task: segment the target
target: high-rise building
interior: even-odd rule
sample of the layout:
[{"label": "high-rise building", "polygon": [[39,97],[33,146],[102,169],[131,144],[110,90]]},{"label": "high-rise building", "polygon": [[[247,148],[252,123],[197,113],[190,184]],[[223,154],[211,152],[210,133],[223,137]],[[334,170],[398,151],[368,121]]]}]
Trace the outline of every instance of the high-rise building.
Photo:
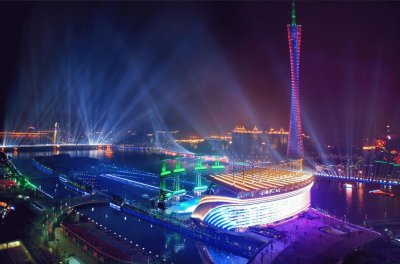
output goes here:
[{"label": "high-rise building", "polygon": [[296,20],[295,5],[293,1],[292,6],[292,20],[291,24],[287,25],[288,36],[290,56],[291,76],[291,100],[290,121],[288,141],[287,154],[289,158],[294,159],[302,159],[304,155],[301,121],[300,105],[299,90],[299,78],[300,56],[302,25],[297,25]]},{"label": "high-rise building", "polygon": [[54,127],[53,140],[53,144],[55,145],[59,143],[58,136],[59,138],[58,132],[59,128],[58,130],[58,122],[56,122]]},{"label": "high-rise building", "polygon": [[236,127],[232,132],[232,148],[237,157],[257,161],[260,153],[265,157],[280,145],[285,144],[287,136],[287,154],[291,160],[284,162],[270,163],[266,166],[252,166],[237,172],[234,168],[229,172],[222,172],[216,175],[210,175],[209,179],[212,183],[207,193],[200,199],[191,216],[194,221],[210,226],[230,230],[241,230],[252,226],[273,224],[290,218],[309,208],[311,201],[311,190],[314,179],[311,172],[302,170],[302,159],[304,154],[299,101],[299,66],[301,35],[301,26],[296,24],[295,7],[292,3],[292,22],[288,27],[289,44],[291,68],[291,109],[289,133],[283,130],[276,131],[272,129],[264,132],[255,128],[249,131],[243,127]]}]

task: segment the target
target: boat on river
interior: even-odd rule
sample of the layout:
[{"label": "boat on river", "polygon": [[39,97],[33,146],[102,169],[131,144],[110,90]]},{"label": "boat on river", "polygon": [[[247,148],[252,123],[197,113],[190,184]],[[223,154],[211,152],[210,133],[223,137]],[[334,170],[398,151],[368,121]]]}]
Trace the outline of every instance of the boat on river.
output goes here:
[{"label": "boat on river", "polygon": [[369,191],[369,193],[374,194],[388,196],[392,197],[396,195],[393,193],[383,191],[379,189],[375,189],[377,190],[373,190]]}]

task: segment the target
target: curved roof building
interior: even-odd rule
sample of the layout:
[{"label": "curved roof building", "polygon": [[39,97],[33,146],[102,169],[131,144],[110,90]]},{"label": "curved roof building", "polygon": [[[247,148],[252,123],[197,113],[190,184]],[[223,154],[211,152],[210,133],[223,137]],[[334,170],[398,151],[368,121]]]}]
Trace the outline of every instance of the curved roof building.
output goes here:
[{"label": "curved roof building", "polygon": [[310,191],[313,184],[313,175],[309,173],[300,171],[295,169],[296,163],[301,163],[301,160],[288,163],[270,168],[258,168],[236,173],[214,175],[210,176],[210,180],[217,184],[218,188],[230,190],[235,195],[231,196],[223,195],[206,195],[201,198],[191,217],[196,220],[210,226],[231,230],[257,225],[275,223],[291,217],[309,208],[310,204]]}]

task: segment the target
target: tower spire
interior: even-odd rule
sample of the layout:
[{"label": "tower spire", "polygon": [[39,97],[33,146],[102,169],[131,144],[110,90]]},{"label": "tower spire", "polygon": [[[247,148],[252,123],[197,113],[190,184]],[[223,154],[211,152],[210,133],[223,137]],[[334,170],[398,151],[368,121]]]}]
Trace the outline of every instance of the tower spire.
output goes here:
[{"label": "tower spire", "polygon": [[290,159],[303,159],[304,155],[301,121],[300,101],[299,90],[300,76],[299,75],[300,61],[301,35],[302,31],[302,25],[297,25],[296,20],[295,5],[293,0],[292,5],[292,23],[287,26],[288,37],[289,43],[291,75],[291,99],[290,122],[288,140],[288,148],[287,152]]},{"label": "tower spire", "polygon": [[292,20],[292,25],[296,25],[296,18],[295,5],[294,0],[292,2],[292,12],[291,16]]}]

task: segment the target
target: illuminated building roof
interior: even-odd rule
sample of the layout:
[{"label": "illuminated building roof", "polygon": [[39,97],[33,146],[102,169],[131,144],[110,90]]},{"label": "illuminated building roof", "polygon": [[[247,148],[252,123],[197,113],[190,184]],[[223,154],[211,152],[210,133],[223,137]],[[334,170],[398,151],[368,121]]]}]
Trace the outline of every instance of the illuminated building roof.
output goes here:
[{"label": "illuminated building roof", "polygon": [[[232,132],[234,133],[241,134],[259,134],[264,133],[264,132],[260,130],[256,127],[253,128],[253,130],[248,130],[243,126],[236,126]],[[265,134],[274,135],[276,134],[281,135],[287,135],[290,133],[282,128],[278,129],[280,130],[275,130],[274,128],[270,128],[270,129],[266,131],[265,130]],[[215,136],[211,136],[211,138],[218,138]],[[227,138],[232,138],[230,137],[224,137]],[[303,136],[305,136],[304,133]]]},{"label": "illuminated building roof", "polygon": [[376,147],[374,146],[363,146],[363,150],[375,150]]},{"label": "illuminated building roof", "polygon": [[234,197],[228,196],[221,192],[217,192],[218,195],[211,194],[203,196],[200,200],[196,208],[192,213],[191,218],[202,223],[219,228],[230,230],[252,226],[275,223],[289,218],[309,208],[311,200],[310,191],[313,184],[313,174],[302,171],[302,160],[295,160],[285,163],[278,164],[267,168],[257,168],[235,173],[223,173],[210,176],[210,180],[226,189],[233,191],[238,196]]},{"label": "illuminated building roof", "polygon": [[232,138],[232,136],[226,135],[218,136],[220,135],[212,135],[207,139],[211,139],[224,140],[231,140]]},{"label": "illuminated building roof", "polygon": [[175,140],[176,142],[181,143],[188,143],[195,144],[199,143],[204,142],[204,138],[194,137],[195,136],[184,139],[179,139]]},{"label": "illuminated building roof", "polygon": [[278,165],[267,168],[255,168],[239,172],[231,173],[223,173],[209,176],[210,180],[225,188],[240,194],[238,196],[242,198],[257,196],[262,196],[278,192],[283,192],[299,188],[308,184],[313,181],[313,175],[307,172],[303,172],[299,166],[301,166],[301,160]]},{"label": "illuminated building roof", "polygon": [[267,131],[266,132],[266,133],[271,135],[272,134],[280,134],[285,135],[289,134],[289,132],[284,130],[283,128],[282,128],[278,130],[276,130],[272,128],[271,128]]},{"label": "illuminated building roof", "polygon": [[260,134],[263,132],[260,130],[255,126],[253,129],[254,130],[245,130],[247,129],[243,126],[236,126],[234,130],[233,129],[233,133],[250,134]]}]

